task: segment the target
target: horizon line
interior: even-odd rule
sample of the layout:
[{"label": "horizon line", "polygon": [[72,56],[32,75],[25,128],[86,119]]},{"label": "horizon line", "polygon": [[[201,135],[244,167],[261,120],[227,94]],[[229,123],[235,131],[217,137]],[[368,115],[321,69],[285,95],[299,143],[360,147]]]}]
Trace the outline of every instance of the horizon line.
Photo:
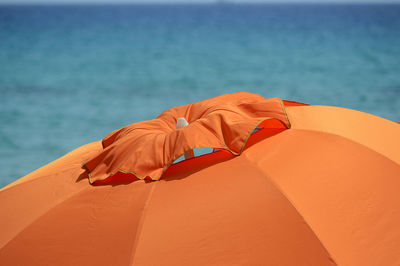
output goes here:
[{"label": "horizon line", "polygon": [[258,4],[317,4],[317,5],[334,4],[400,4],[400,1],[386,0],[358,0],[354,1],[338,0],[330,0],[326,1],[310,0],[300,1],[292,0],[278,1],[280,0],[266,1],[248,1],[244,2],[238,1],[195,1],[191,2],[183,1],[106,1],[70,1],[65,1],[55,2],[50,0],[40,1],[16,1],[11,0],[11,1],[0,2],[0,6],[3,5],[244,5],[251,4],[249,5]]}]

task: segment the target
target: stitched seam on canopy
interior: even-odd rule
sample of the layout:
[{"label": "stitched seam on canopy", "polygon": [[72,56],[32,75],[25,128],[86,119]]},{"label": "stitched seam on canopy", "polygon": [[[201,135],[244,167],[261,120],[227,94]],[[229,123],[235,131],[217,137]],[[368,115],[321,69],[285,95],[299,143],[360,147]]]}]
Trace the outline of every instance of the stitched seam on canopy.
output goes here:
[{"label": "stitched seam on canopy", "polygon": [[240,149],[239,155],[240,154],[242,153],[245,146],[247,142],[252,134],[253,131],[262,123],[267,120],[272,119],[274,118],[269,117],[267,118],[266,118],[260,121],[248,132],[244,142],[243,143]]},{"label": "stitched seam on canopy", "polygon": [[302,131],[309,131],[316,132],[320,133],[327,134],[340,137],[345,139],[349,141],[364,147],[369,150],[378,154],[400,167],[400,163],[397,162],[393,160],[387,156],[378,151],[375,150],[370,147],[366,146],[366,145],[359,142],[353,139],[337,134],[321,130],[303,129],[292,128],[295,130]]},{"label": "stitched seam on canopy", "polygon": [[[90,184],[92,184],[97,181],[102,181],[115,175],[120,172],[126,174],[131,174],[135,176],[138,180],[144,180],[144,178],[139,176],[139,175],[132,171],[130,171],[118,170],[118,171],[114,173],[109,175],[106,177],[102,179],[97,179],[93,181],[93,179],[90,171],[88,169],[88,176]],[[153,180],[154,180],[150,175],[148,176]]]},{"label": "stitched seam on canopy", "polygon": [[329,256],[330,260],[336,265],[338,265],[333,257],[321,240],[320,238],[313,229],[304,217],[299,211],[296,207],[295,205],[289,198],[280,186],[268,175],[258,168],[258,167],[245,153],[242,157],[252,165],[253,165],[256,170],[266,179],[268,179],[271,183],[283,196],[294,209],[305,223],[310,230],[315,236],[323,248]]},{"label": "stitched seam on canopy", "polygon": [[128,265],[134,265],[135,257],[136,253],[141,237],[143,229],[144,221],[147,213],[148,207],[155,189],[156,183],[153,183],[147,199],[145,203],[143,208],[138,226],[136,233],[136,235],[132,248],[132,254]]},{"label": "stitched seam on canopy", "polygon": [[283,111],[286,119],[288,123],[288,128],[291,128],[291,124],[287,114],[285,105],[284,104],[282,99],[280,98],[279,98],[281,105]]},{"label": "stitched seam on canopy", "polygon": [[[6,191],[6,190],[15,188],[15,187],[20,185],[24,185],[28,183],[36,181],[39,179],[46,178],[51,176],[55,174],[53,173],[51,174],[40,175],[34,178],[30,178],[26,180],[23,180],[23,179],[28,176],[25,176],[9,184],[4,187],[0,188],[0,192]],[[69,166],[62,171],[60,172],[54,172],[58,174],[63,173],[67,171],[70,171],[76,168],[77,167],[81,167],[82,165],[83,164],[75,163]],[[38,168],[38,169],[32,172],[31,174],[40,169],[42,168]],[[44,167],[47,165],[43,166]]]},{"label": "stitched seam on canopy", "polygon": [[[83,190],[76,191],[67,197],[62,199],[61,201],[52,201],[53,205],[48,208],[35,218],[32,220],[30,222],[27,226],[24,227],[18,232],[1,247],[0,248],[1,249],[3,249],[5,247],[13,240],[26,230],[32,225],[40,219],[51,211],[59,206],[63,203],[78,195],[79,194],[81,194],[92,188],[93,187],[89,186],[82,189]],[[52,177],[52,175],[49,175],[49,177]]]}]

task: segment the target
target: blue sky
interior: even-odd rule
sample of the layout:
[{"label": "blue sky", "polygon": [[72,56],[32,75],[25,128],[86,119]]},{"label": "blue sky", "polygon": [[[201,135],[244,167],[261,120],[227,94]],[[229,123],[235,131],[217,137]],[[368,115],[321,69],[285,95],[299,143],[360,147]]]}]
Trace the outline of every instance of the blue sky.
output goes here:
[{"label": "blue sky", "polygon": [[[29,3],[50,3],[54,4],[71,3],[108,3],[190,3],[213,3],[217,0],[0,0],[0,4],[16,4]],[[400,3],[400,0],[231,0],[226,2],[243,3],[251,2],[254,3],[277,3],[275,2],[284,3],[286,2],[293,3],[311,2],[316,3],[333,3],[331,2],[349,3]]]}]

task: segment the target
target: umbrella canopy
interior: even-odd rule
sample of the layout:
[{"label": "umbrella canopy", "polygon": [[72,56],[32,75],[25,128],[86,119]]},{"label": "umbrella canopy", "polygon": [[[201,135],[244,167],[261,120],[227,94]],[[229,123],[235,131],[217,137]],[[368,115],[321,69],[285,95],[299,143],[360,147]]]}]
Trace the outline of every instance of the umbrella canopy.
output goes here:
[{"label": "umbrella canopy", "polygon": [[[88,144],[77,149],[0,190],[0,265],[400,265],[400,228],[400,125],[372,115],[348,109],[325,106],[312,106],[274,99],[267,99],[251,93],[235,93],[167,110],[155,120],[136,123],[113,132],[101,141]],[[216,148],[215,152],[172,164],[174,160],[187,151],[198,147]],[[185,117],[189,124],[186,128],[175,130],[175,124],[179,117]]]}]

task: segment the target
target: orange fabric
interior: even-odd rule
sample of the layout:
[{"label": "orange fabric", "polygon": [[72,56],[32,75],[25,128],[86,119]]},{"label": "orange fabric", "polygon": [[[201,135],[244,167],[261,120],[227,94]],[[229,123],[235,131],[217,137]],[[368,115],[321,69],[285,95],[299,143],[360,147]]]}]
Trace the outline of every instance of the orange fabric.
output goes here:
[{"label": "orange fabric", "polygon": [[[104,150],[84,164],[90,173],[89,177],[91,182],[105,179],[119,172],[129,173],[142,180],[147,176],[154,180],[158,180],[169,166],[179,157],[187,151],[197,147],[207,147],[227,150],[236,155],[241,153],[244,145],[250,134],[258,124],[267,119],[276,119],[282,122],[286,127],[290,126],[282,101],[278,98],[266,99],[258,95],[249,93],[234,93],[220,96],[199,102],[170,109],[164,112],[153,120],[136,123],[117,130],[106,137],[103,141]],[[177,118],[184,117],[189,122],[189,126],[175,130]]]},{"label": "orange fabric", "polygon": [[246,150],[242,155],[201,169],[190,169],[162,179],[155,184],[151,199],[146,208],[145,221],[141,228],[141,233],[134,250],[132,265],[322,265],[334,265],[332,258],[301,216],[277,187],[246,159]]},{"label": "orange fabric", "polygon": [[[273,182],[278,189],[284,193],[287,198],[301,215],[338,265],[400,265],[399,249],[400,245],[400,199],[399,195],[400,179],[400,165],[376,152],[362,145],[337,135],[310,130],[302,130],[293,129],[282,132],[278,136],[266,139],[246,151],[245,155],[251,163]],[[263,152],[270,149],[277,152]],[[387,143],[398,142],[393,139]]]},{"label": "orange fabric", "polygon": [[225,150],[187,160],[170,167],[159,182],[127,179],[119,183],[103,183],[93,187],[89,183],[81,163],[104,151],[100,141],[83,146],[0,190],[0,265],[116,265],[366,265],[399,265],[400,227],[400,200],[398,190],[400,186],[400,165],[397,161],[400,149],[391,149],[399,145],[398,132],[400,125],[384,119],[356,111],[333,107],[310,106],[286,107],[293,128],[286,129],[273,119],[265,121],[265,128],[251,135],[239,157]]},{"label": "orange fabric", "polygon": [[284,105],[288,107],[291,106],[307,106],[310,104],[307,104],[299,102],[284,100],[283,101]]},{"label": "orange fabric", "polygon": [[[193,169],[199,169],[224,161],[233,158],[235,155],[228,151],[224,150],[219,150],[219,151],[208,154],[203,155],[192,159],[184,160],[178,163],[171,165],[165,172],[161,178],[167,178],[174,175],[187,171],[193,171]],[[266,128],[253,133],[245,145],[245,149],[254,145],[261,140],[265,138],[270,137],[279,133],[286,129],[276,120],[272,119],[268,119],[259,125]],[[126,184],[131,182],[134,180],[139,180],[132,174],[119,172],[103,180],[98,180],[92,184],[97,185],[109,185]],[[150,180],[149,178],[144,180]]]},{"label": "orange fabric", "polygon": [[287,113],[292,123],[292,128],[297,129],[303,129],[314,130],[344,136],[349,139],[365,146],[383,155],[400,165],[400,125],[386,119],[362,112],[356,111],[349,109],[337,107],[321,106],[305,106],[303,107],[290,107],[286,108]]},{"label": "orange fabric", "polygon": [[67,198],[87,188],[87,182],[77,182],[85,171],[81,168],[82,160],[98,153],[101,149],[101,142],[95,142],[83,146],[71,152],[64,156],[16,181],[0,190],[0,222],[0,248],[26,228],[33,221],[39,218],[48,210],[56,206]]}]

